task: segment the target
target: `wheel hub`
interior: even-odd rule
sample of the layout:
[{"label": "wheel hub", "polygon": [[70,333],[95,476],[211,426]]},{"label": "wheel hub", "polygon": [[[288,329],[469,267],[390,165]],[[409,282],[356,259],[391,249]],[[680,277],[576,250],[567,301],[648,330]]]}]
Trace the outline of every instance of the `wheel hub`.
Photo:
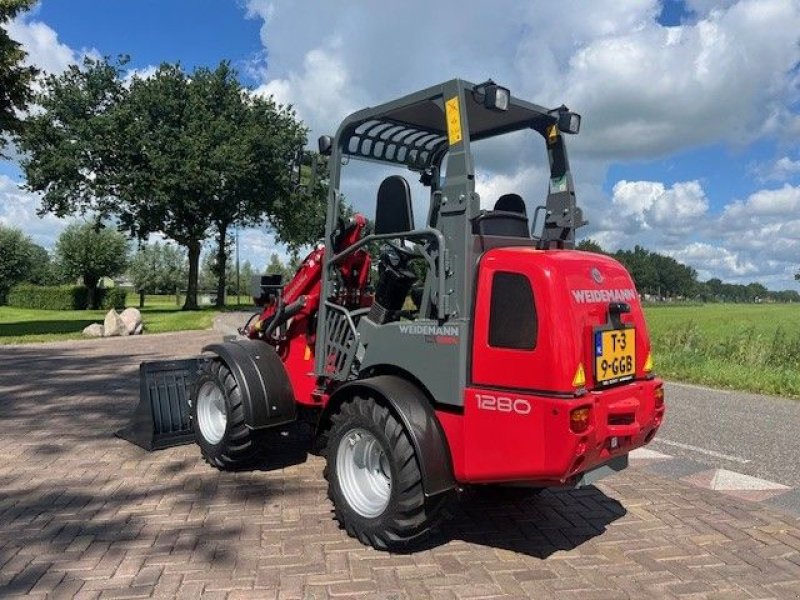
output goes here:
[{"label": "wheel hub", "polygon": [[198,425],[202,436],[209,444],[216,445],[221,441],[225,433],[227,422],[227,414],[224,395],[219,386],[213,382],[209,381],[202,385],[198,393],[197,404],[197,411]]},{"label": "wheel hub", "polygon": [[340,440],[337,451],[336,470],[341,490],[348,504],[359,514],[368,518],[374,518],[380,515],[388,506],[391,494],[391,472],[388,457],[376,437],[364,428],[354,428],[345,433]]}]

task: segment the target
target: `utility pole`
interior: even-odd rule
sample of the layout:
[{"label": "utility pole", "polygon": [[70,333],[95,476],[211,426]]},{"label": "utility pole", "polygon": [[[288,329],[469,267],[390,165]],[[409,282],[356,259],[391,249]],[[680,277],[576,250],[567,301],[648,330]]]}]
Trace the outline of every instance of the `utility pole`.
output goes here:
[{"label": "utility pole", "polygon": [[240,303],[240,272],[239,249],[238,224],[234,223],[235,231],[236,257],[236,288],[237,308]]}]

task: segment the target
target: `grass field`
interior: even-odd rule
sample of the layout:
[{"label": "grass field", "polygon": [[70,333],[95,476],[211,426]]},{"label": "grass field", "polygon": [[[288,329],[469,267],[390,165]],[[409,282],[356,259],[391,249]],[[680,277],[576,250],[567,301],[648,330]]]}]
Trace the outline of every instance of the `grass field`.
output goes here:
[{"label": "grass field", "polygon": [[[81,331],[89,324],[103,321],[106,311],[58,311],[29,309],[4,306],[0,306],[0,344],[10,344],[51,341],[83,338]],[[183,311],[176,305],[174,296],[147,296],[145,302],[145,307],[141,309],[146,333],[160,333],[173,331],[206,329],[211,327],[214,317],[218,310],[213,308],[206,308],[196,311]],[[138,296],[129,295],[127,306],[138,306]]]},{"label": "grass field", "polygon": [[[800,398],[800,305],[759,305],[709,304],[705,305],[654,305],[645,308],[652,341],[656,372],[663,378]],[[94,322],[102,321],[105,311],[47,311],[0,306],[0,344],[26,343],[82,338],[81,329]],[[183,312],[175,303],[174,297],[148,296],[142,310],[147,334],[210,328],[217,310],[213,308]],[[129,296],[127,305],[138,306],[138,297]]]},{"label": "grass field", "polygon": [[800,398],[800,305],[709,304],[705,305],[670,305],[645,307],[645,311],[652,340],[656,371],[664,378]]}]

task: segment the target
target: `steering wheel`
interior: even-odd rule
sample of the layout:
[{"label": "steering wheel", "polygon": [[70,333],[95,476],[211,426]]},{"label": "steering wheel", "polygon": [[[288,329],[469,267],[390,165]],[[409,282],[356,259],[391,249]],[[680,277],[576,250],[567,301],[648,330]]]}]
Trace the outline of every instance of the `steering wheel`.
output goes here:
[{"label": "steering wheel", "polygon": [[389,247],[395,251],[399,256],[404,263],[415,257],[420,256],[417,252],[408,249],[389,240],[385,240],[385,245]]}]

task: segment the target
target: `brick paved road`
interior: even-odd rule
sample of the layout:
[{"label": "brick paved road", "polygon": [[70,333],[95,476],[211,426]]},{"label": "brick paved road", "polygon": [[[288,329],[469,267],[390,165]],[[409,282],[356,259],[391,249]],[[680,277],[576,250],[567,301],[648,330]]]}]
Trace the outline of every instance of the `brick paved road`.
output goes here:
[{"label": "brick paved road", "polygon": [[191,353],[217,334],[198,332],[125,339],[1,348],[0,362],[0,595],[66,598],[184,597],[191,598],[309,598],[362,596],[372,598],[457,598],[502,596],[544,598],[800,598],[800,520],[748,502],[667,480],[643,470],[632,469],[603,482],[598,489],[543,494],[540,498],[490,506],[473,499],[460,502],[435,543],[410,555],[392,555],[365,548],[341,532],[332,520],[318,459],[276,470],[221,474],[202,464],[193,445],[149,454],[113,436],[135,404],[137,367],[141,359]]}]

